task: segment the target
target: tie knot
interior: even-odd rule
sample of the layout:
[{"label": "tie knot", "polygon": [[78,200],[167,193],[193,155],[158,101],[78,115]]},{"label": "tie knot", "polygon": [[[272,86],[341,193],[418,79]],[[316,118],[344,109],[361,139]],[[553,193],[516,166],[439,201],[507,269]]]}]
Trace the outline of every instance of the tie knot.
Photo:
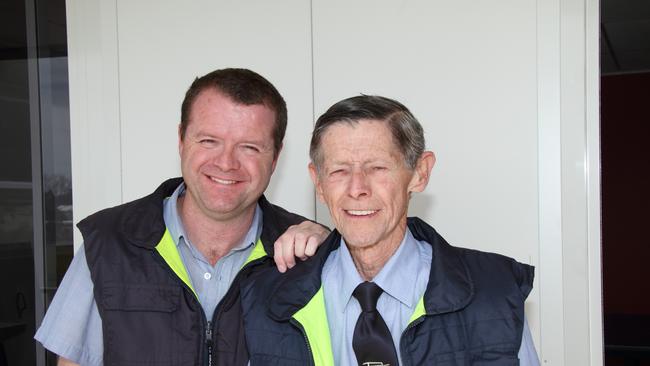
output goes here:
[{"label": "tie knot", "polygon": [[365,281],[357,286],[353,292],[353,295],[359,302],[363,312],[368,312],[375,311],[376,309],[378,299],[383,291],[378,285],[373,282]]}]

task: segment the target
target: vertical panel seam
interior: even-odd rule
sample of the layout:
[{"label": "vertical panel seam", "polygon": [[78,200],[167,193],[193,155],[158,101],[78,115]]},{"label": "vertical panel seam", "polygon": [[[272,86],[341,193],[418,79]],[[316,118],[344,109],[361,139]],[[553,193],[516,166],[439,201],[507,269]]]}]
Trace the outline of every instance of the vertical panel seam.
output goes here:
[{"label": "vertical panel seam", "polygon": [[[549,1],[551,2],[537,0],[536,32],[537,44],[536,57],[537,73],[538,163],[538,231],[539,239],[538,250],[540,261],[539,291],[540,295],[540,354],[542,364],[549,363],[564,365],[566,357],[566,346],[564,342],[566,330],[563,324],[565,303],[563,298],[564,286],[563,270],[565,265],[562,226],[562,138],[561,134],[562,120],[562,35],[561,0]],[[552,299],[550,292],[558,292],[560,299]],[[551,319],[554,315],[561,319]]]},{"label": "vertical panel seam", "polygon": [[[314,56],[314,27],[313,4],[313,0],[310,0],[309,4],[310,8],[310,50],[311,72],[311,91],[312,113],[312,129],[314,128],[316,116],[315,113],[315,87]],[[317,195],[315,187],[313,187],[313,217],[317,222],[317,206],[318,202]]]},{"label": "vertical panel seam", "polygon": [[118,131],[119,140],[118,138],[119,157],[120,165],[119,169],[120,173],[120,202],[124,202],[125,198],[124,197],[124,162],[123,139],[122,117],[121,110],[121,89],[120,58],[120,50],[118,4],[118,0],[114,0],[115,31],[116,60],[117,88],[117,107]]},{"label": "vertical panel seam", "polygon": [[[602,331],[602,257],[601,252],[602,248],[600,232],[601,228],[600,220],[594,220],[593,210],[597,218],[601,216],[600,189],[593,189],[595,184],[600,185],[600,169],[593,169],[595,164],[600,165],[600,134],[598,120],[599,71],[598,32],[590,33],[590,29],[597,29],[600,21],[600,14],[597,10],[592,18],[590,13],[594,4],[598,8],[598,0],[584,0],[584,50],[585,54],[584,65],[584,79],[585,107],[584,111],[585,125],[586,189],[587,195],[586,200],[587,234],[586,232],[588,261],[587,266],[588,309],[589,359],[589,365],[603,366],[603,345],[604,337]],[[591,55],[596,58],[595,62],[590,59]],[[591,93],[590,86],[595,92]],[[591,68],[595,65],[595,70]],[[595,117],[595,121],[591,119]],[[596,154],[592,154],[595,150]]]}]

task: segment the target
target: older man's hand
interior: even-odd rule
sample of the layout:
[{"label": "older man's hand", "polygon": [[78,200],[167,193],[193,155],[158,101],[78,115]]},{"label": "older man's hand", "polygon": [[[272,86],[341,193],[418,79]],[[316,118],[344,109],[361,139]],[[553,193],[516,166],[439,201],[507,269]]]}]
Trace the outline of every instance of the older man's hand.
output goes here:
[{"label": "older man's hand", "polygon": [[279,237],[274,244],[274,258],[277,268],[280,272],[284,272],[296,264],[296,257],[305,260],[314,255],[318,247],[329,234],[329,231],[323,226],[307,220],[297,225],[293,225],[288,228],[286,232]]}]

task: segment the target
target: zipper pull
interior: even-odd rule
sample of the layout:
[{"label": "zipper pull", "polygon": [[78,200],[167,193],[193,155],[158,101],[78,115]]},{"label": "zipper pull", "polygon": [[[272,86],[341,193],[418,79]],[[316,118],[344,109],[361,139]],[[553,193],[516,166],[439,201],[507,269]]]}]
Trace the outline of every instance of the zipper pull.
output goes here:
[{"label": "zipper pull", "polygon": [[212,340],[212,325],[210,321],[207,322],[206,331],[206,343],[211,346]]},{"label": "zipper pull", "polygon": [[212,324],[209,320],[207,323],[205,335],[205,339],[207,347],[208,355],[208,366],[212,366]]}]

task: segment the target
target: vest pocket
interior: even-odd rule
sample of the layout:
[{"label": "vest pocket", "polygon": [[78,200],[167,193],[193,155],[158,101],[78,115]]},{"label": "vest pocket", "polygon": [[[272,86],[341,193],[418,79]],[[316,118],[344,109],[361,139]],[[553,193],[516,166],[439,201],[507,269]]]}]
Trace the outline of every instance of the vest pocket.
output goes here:
[{"label": "vest pocket", "polygon": [[174,329],[177,322],[175,318],[175,311],[179,305],[181,294],[180,288],[167,286],[126,285],[106,286],[102,289],[99,308],[103,308],[102,319],[106,365],[156,365],[167,366],[183,364],[178,359],[180,355],[173,350],[178,350],[178,332]]},{"label": "vest pocket", "polygon": [[476,360],[470,363],[470,365],[475,366],[516,366],[520,365],[519,359],[516,357],[505,357],[498,360]]},{"label": "vest pocket", "polygon": [[106,310],[127,311],[142,311],[165,312],[171,312],[175,311],[178,305],[180,297],[180,292],[178,287],[157,286],[127,285],[109,286],[104,287],[101,300],[103,305]]},{"label": "vest pocket", "polygon": [[519,365],[519,360],[516,355],[518,352],[508,345],[500,345],[498,346],[489,346],[482,349],[475,349],[471,351],[463,351],[443,353],[434,355],[433,359],[430,364],[438,366],[515,366]]},{"label": "vest pocket", "polygon": [[449,354],[439,355],[429,364],[437,366],[517,366],[520,364],[518,358],[509,356],[497,359],[488,359],[474,358],[468,359],[463,352],[461,352],[454,354]]},{"label": "vest pocket", "polygon": [[463,366],[468,365],[467,360],[465,356],[465,352],[450,352],[436,355],[433,363],[431,364],[438,366]]},{"label": "vest pocket", "polygon": [[517,356],[518,350],[513,344],[503,344],[501,345],[496,345],[484,348],[482,351],[475,354],[471,363],[472,366],[515,366],[519,365],[519,360]]}]

